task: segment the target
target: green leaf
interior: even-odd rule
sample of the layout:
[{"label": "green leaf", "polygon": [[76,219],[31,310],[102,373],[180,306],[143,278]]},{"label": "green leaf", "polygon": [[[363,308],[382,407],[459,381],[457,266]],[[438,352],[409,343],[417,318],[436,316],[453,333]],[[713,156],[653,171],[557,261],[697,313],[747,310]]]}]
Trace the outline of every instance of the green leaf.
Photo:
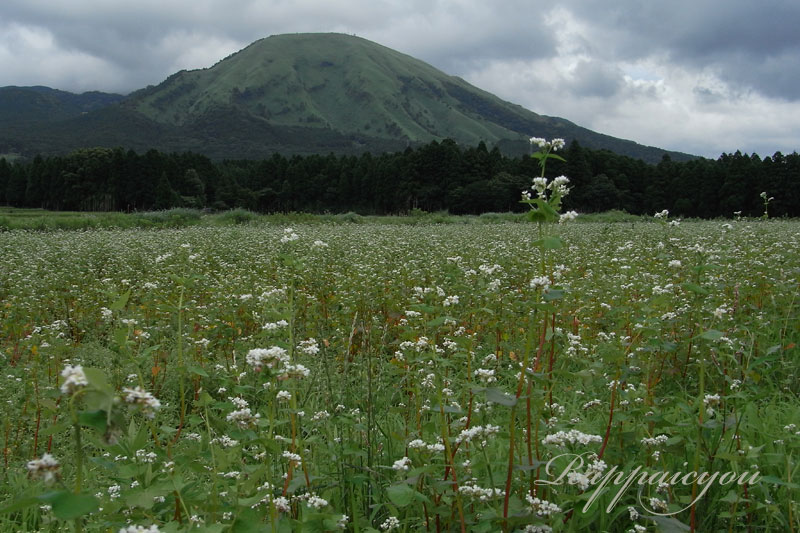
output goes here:
[{"label": "green leaf", "polygon": [[516,405],[517,399],[515,396],[508,394],[496,388],[487,388],[486,391],[486,396],[487,400],[491,402],[500,404],[509,407]]},{"label": "green leaf", "polygon": [[717,341],[725,335],[718,330],[710,329],[701,334],[700,337],[701,338],[712,341]]},{"label": "green leaf", "polygon": [[236,533],[259,533],[264,530],[262,521],[258,514],[254,511],[247,509],[237,516],[231,528],[231,532]]},{"label": "green leaf", "polygon": [[562,289],[552,289],[552,288],[543,294],[543,299],[547,302],[561,299],[564,297],[565,291]]},{"label": "green leaf", "polygon": [[684,290],[688,292],[692,292],[701,295],[708,295],[710,291],[696,284],[687,282],[681,284],[681,286]]},{"label": "green leaf", "polygon": [[392,485],[387,488],[387,495],[392,502],[399,507],[404,507],[410,504],[414,500],[416,491],[412,487],[405,483],[398,484]]},{"label": "green leaf", "polygon": [[40,500],[52,506],[53,514],[58,518],[64,520],[69,520],[77,518],[93,512],[99,508],[99,502],[94,496],[88,493],[82,493],[76,494],[65,490],[47,493],[38,497]]},{"label": "green leaf", "polygon": [[17,500],[2,508],[0,508],[0,514],[10,513],[21,510],[36,504],[40,503],[41,500],[37,497],[28,497]]},{"label": "green leaf", "polygon": [[199,406],[204,407],[210,405],[214,403],[214,399],[211,397],[209,393],[204,390],[201,393],[197,403]]},{"label": "green leaf", "polygon": [[106,377],[105,372],[99,369],[95,368],[84,367],[83,370],[86,377],[91,387],[100,392],[113,397],[114,395],[114,390],[109,383]]},{"label": "green leaf", "polygon": [[764,476],[760,477],[760,481],[771,484],[788,487],[789,488],[796,489],[800,488],[800,487],[797,483],[793,483],[785,481],[784,480],[774,476]]},{"label": "green leaf", "polygon": [[78,413],[78,420],[81,425],[93,428],[102,433],[106,432],[108,424],[108,413],[104,410],[94,410],[92,411],[82,411]]},{"label": "green leaf", "polygon": [[663,533],[680,533],[686,531],[690,531],[690,527],[687,525],[674,518],[670,517],[650,515],[642,515],[642,518],[653,520],[656,524],[659,531]]},{"label": "green leaf", "polygon": [[109,306],[109,309],[113,311],[119,311],[123,309],[126,305],[130,296],[131,292],[129,288],[125,293],[121,295],[118,299]]},{"label": "green leaf", "polygon": [[73,425],[68,421],[63,421],[56,424],[47,427],[43,429],[39,432],[40,437],[47,437],[51,435],[65,431]]},{"label": "green leaf", "polygon": [[188,369],[190,373],[204,377],[208,378],[209,376],[207,372],[201,367],[193,365],[190,365],[186,368]]},{"label": "green leaf", "polygon": [[559,249],[564,247],[564,243],[560,238],[553,236],[549,236],[537,240],[533,242],[533,245],[541,248],[545,250],[550,250]]}]

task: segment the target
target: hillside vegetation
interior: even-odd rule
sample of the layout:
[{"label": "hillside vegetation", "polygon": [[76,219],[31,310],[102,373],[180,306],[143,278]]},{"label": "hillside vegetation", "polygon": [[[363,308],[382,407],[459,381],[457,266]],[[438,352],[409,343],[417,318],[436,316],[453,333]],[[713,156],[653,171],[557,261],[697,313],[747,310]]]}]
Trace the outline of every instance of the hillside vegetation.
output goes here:
[{"label": "hillside vegetation", "polygon": [[563,119],[541,115],[503,100],[412,57],[358,37],[339,34],[294,34],[273,36],[258,41],[209,68],[175,73],[160,84],[136,91],[122,101],[115,95],[95,94],[93,106],[85,103],[86,95],[64,98],[62,91],[43,92],[43,88],[7,88],[0,90],[0,153],[56,155],[86,147],[122,147],[138,150],[195,151],[216,159],[265,157],[272,153],[295,154],[335,153],[339,154],[382,153],[449,138],[467,147],[482,142],[499,147],[507,155],[527,154],[530,135],[578,140],[583,146],[606,150],[656,163],[667,153],[675,160],[686,160],[692,157],[593,132]]}]

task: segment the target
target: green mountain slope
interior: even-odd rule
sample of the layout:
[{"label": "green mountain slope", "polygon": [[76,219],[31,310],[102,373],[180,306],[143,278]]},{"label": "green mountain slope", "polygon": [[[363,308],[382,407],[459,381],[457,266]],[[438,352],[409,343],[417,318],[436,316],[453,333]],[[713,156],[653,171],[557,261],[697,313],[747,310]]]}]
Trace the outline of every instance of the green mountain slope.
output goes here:
[{"label": "green mountain slope", "polygon": [[[456,77],[450,76],[421,61],[362,38],[340,34],[290,34],[264,38],[207,69],[177,72],[159,85],[134,92],[123,101],[89,113],[67,113],[60,122],[52,120],[45,135],[29,127],[37,121],[17,120],[8,128],[19,150],[53,152],[91,145],[199,151],[216,158],[263,157],[274,151],[292,153],[384,151],[401,150],[410,145],[451,138],[464,145],[476,145],[480,140],[512,154],[527,153],[529,136],[576,138],[586,147],[601,148],[653,162],[660,160],[665,151],[593,132],[563,119],[539,115],[479,89]],[[675,160],[688,159],[687,154],[669,153]],[[5,139],[0,132],[0,153]]]},{"label": "green mountain slope", "polygon": [[0,125],[6,125],[18,122],[54,122],[79,116],[85,113],[105,107],[125,99],[122,95],[98,92],[94,91],[81,94],[76,94],[40,86],[32,87],[10,87],[0,87]]}]

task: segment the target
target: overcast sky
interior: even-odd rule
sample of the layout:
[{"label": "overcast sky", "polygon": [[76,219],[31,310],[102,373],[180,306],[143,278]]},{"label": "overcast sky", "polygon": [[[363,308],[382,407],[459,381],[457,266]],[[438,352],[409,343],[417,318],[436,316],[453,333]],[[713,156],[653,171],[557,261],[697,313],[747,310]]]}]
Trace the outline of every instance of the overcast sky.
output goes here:
[{"label": "overcast sky", "polygon": [[474,85],[541,114],[559,116],[596,131],[658,147],[712,157],[738,150],[763,156],[800,151],[800,0],[617,0],[507,1],[441,0],[0,0],[0,85],[43,85],[75,92],[91,90],[126,93],[162,81],[177,70],[207,67],[264,36],[298,32],[339,32],[355,34],[423,60],[449,74],[461,76]]}]

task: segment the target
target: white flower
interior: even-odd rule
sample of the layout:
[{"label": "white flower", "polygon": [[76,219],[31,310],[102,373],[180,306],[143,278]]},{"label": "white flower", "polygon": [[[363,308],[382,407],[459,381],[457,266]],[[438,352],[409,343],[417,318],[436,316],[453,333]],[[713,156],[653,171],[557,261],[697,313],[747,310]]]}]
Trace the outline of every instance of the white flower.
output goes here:
[{"label": "white flower", "polygon": [[298,350],[307,355],[316,355],[320,350],[317,342],[315,338],[311,338],[302,341],[301,340],[297,348]]},{"label": "white flower", "polygon": [[656,213],[655,213],[654,217],[659,219],[661,218],[665,218],[669,216],[669,211],[666,209],[665,209],[660,212]]},{"label": "white flower", "polygon": [[561,508],[557,505],[545,500],[540,499],[536,497],[532,497],[530,494],[526,494],[526,499],[529,505],[530,512],[541,518],[549,517],[552,514],[561,512]]},{"label": "white flower", "polygon": [[300,237],[295,233],[293,229],[288,227],[284,229],[284,233],[280,240],[281,243],[286,243],[294,241]]},{"label": "white flower", "polygon": [[328,505],[328,501],[315,495],[313,495],[308,498],[307,503],[312,507],[319,510],[327,506]]},{"label": "white flower", "polygon": [[551,182],[548,184],[547,188],[553,191],[556,195],[561,196],[566,196],[569,192],[570,188],[566,185],[569,183],[569,178],[563,175],[557,177]]},{"label": "white flower", "polygon": [[560,215],[559,219],[559,223],[563,223],[568,222],[575,220],[578,216],[578,214],[576,211],[572,210],[573,211],[568,211]]},{"label": "white flower", "polygon": [[544,147],[547,143],[546,139],[542,138],[535,137],[531,137],[529,141],[532,145],[536,145],[540,147]]},{"label": "white flower", "polygon": [[291,400],[292,396],[290,392],[285,390],[282,390],[277,393],[276,398],[276,399],[280,400],[287,401]]},{"label": "white flower", "polygon": [[563,446],[567,443],[573,444],[578,443],[585,445],[594,442],[598,443],[602,442],[601,436],[586,434],[573,429],[566,432],[560,431],[554,434],[548,435],[542,440],[542,444],[546,445],[551,444],[558,446]]},{"label": "white flower", "polygon": [[148,527],[131,525],[120,529],[118,533],[160,533],[160,529],[154,524]]},{"label": "white flower", "polygon": [[125,393],[125,402],[139,407],[144,416],[151,419],[155,417],[155,412],[161,408],[161,402],[150,393],[138,386],[133,389],[127,388],[123,388],[123,393]]},{"label": "white flower", "polygon": [[484,438],[499,432],[500,428],[499,426],[493,426],[489,424],[485,426],[474,426],[468,429],[462,430],[459,435],[455,438],[455,442],[459,443],[464,442],[468,442],[479,437]]},{"label": "white flower", "polygon": [[459,297],[456,295],[452,295],[446,297],[443,302],[443,306],[448,306],[455,305],[459,303]]},{"label": "white flower", "polygon": [[257,371],[261,370],[264,365],[271,368],[288,361],[289,357],[286,350],[278,346],[274,346],[267,349],[261,348],[251,349],[246,356],[246,362]]},{"label": "white flower", "polygon": [[547,188],[547,179],[544,177],[535,177],[533,180],[533,184],[530,188],[536,191],[538,196],[542,198],[545,196],[545,192]]},{"label": "white flower", "polygon": [[249,407],[245,407],[245,408],[233,411],[227,415],[226,420],[235,423],[239,428],[245,429],[254,425],[255,425],[260,417],[260,413],[252,414]]},{"label": "white flower", "polygon": [[405,471],[409,470],[409,465],[411,464],[411,460],[406,456],[394,462],[392,468],[397,471]]},{"label": "white flower", "polygon": [[646,446],[652,446],[650,447],[664,445],[668,440],[668,436],[663,434],[650,438],[646,437],[641,439],[641,443]]},{"label": "white flower", "polygon": [[395,516],[391,516],[385,520],[380,526],[381,530],[387,532],[400,527],[400,522]]},{"label": "white flower", "polygon": [[291,510],[291,506],[289,500],[282,496],[274,499],[274,504],[277,511],[282,512],[288,512]]},{"label": "white flower", "polygon": [[550,279],[545,276],[541,276],[533,278],[530,282],[529,286],[534,289],[541,287],[545,292],[549,290],[550,284]]},{"label": "white flower", "polygon": [[74,393],[81,388],[89,384],[88,380],[81,366],[79,365],[72,366],[67,364],[60,374],[64,379],[60,389],[63,394],[70,395]]},{"label": "white flower", "polygon": [[298,463],[298,467],[302,462],[302,460],[301,456],[295,453],[289,451],[285,451],[282,453],[282,457],[286,459],[290,462]]},{"label": "white flower", "polygon": [[32,479],[42,479],[47,485],[58,478],[60,466],[59,462],[49,453],[44,453],[41,458],[32,460],[27,463],[27,467],[29,475]]}]

